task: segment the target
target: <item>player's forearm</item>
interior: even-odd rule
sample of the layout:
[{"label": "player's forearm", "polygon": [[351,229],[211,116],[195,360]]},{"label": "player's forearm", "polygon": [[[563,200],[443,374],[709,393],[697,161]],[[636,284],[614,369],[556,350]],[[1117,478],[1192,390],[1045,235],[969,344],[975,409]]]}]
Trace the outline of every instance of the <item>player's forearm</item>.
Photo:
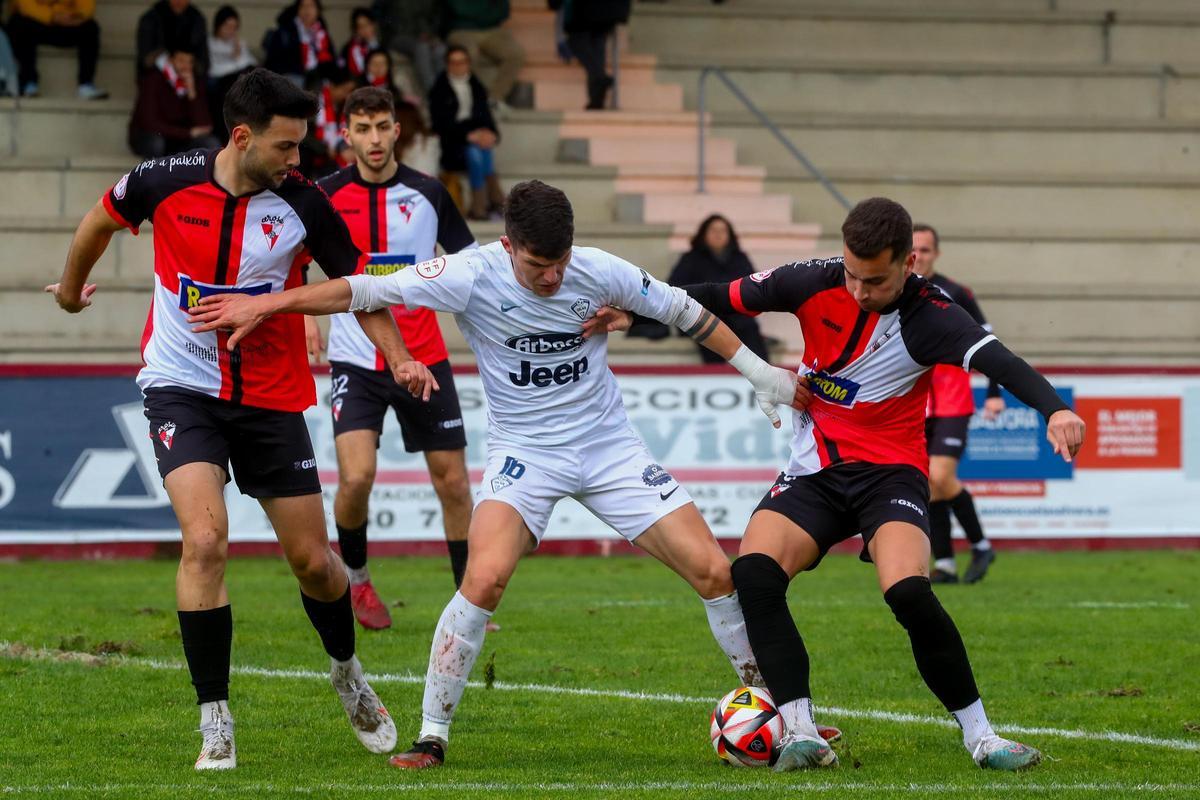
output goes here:
[{"label": "player's forearm", "polygon": [[969,367],[982,373],[1008,390],[1022,402],[1038,411],[1047,420],[1054,412],[1070,408],[1045,378],[1026,362],[1011,352],[996,339],[983,346],[971,359]]},{"label": "player's forearm", "polygon": [[683,330],[693,341],[720,356],[728,362],[738,351],[742,343],[735,333],[709,310],[702,308],[699,317],[694,324]]},{"label": "player's forearm", "polygon": [[355,316],[366,335],[380,351],[389,367],[394,367],[406,361],[413,360],[399,332],[390,310],[384,309],[372,312],[354,311]]},{"label": "player's forearm", "polygon": [[92,269],[106,249],[114,232],[111,219],[106,211],[98,204],[86,214],[75,232],[67,257],[60,283],[65,292],[77,295],[81,292]]},{"label": "player's forearm", "polygon": [[310,284],[285,291],[261,296],[261,300],[266,308],[268,315],[282,313],[298,313],[312,316],[325,315],[349,311],[352,295],[349,284],[346,280],[338,278],[315,284]]}]

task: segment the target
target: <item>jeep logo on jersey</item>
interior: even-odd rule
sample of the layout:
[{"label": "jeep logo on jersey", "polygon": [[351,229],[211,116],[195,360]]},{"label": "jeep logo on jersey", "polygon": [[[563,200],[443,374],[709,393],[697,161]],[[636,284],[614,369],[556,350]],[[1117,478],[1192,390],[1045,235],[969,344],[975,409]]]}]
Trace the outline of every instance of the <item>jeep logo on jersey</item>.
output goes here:
[{"label": "jeep logo on jersey", "polygon": [[202,298],[220,294],[238,294],[259,295],[269,293],[271,289],[271,282],[247,286],[237,286],[208,284],[195,281],[180,273],[179,308],[186,311],[197,306]]},{"label": "jeep logo on jersey", "polygon": [[375,276],[384,276],[393,274],[415,263],[415,254],[409,254],[371,253],[367,264],[364,269],[364,274]]},{"label": "jeep logo on jersey", "polygon": [[860,386],[860,384],[842,377],[832,376],[822,372],[813,372],[806,375],[813,392],[826,401],[841,405],[852,406]]},{"label": "jeep logo on jersey", "polygon": [[672,481],[672,476],[660,465],[656,463],[645,468],[642,474],[642,479],[645,484],[652,487],[663,485]]},{"label": "jeep logo on jersey", "polygon": [[446,265],[446,259],[443,257],[438,257],[431,260],[425,261],[417,264],[415,268],[417,272],[422,278],[433,279],[441,275]]},{"label": "jeep logo on jersey", "polygon": [[284,221],[280,216],[268,214],[263,217],[260,221],[262,232],[268,243],[269,249],[273,249],[282,231]]},{"label": "jeep logo on jersey", "polygon": [[520,374],[509,372],[509,379],[514,385],[523,387],[530,385],[541,388],[547,387],[553,384],[562,386],[579,381],[582,374],[588,370],[588,361],[585,356],[570,363],[561,364],[553,368],[545,367],[534,368],[530,361],[521,360]]},{"label": "jeep logo on jersey", "polygon": [[555,354],[571,352],[579,349],[584,343],[582,333],[537,332],[518,335],[506,340],[506,346],[519,352],[533,354]]}]

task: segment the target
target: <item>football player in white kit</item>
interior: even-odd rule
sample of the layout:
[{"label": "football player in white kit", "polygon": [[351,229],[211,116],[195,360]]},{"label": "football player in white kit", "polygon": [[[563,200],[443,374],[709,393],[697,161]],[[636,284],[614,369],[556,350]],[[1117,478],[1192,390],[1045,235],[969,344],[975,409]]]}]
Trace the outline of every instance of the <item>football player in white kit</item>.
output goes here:
[{"label": "football player in white kit", "polygon": [[209,297],[192,317],[199,330],[232,329],[233,344],[269,315],[284,312],[319,314],[382,308],[401,303],[451,312],[475,354],[488,403],[488,459],[470,524],[468,561],[463,584],[443,611],[434,635],[425,685],[421,734],[411,750],[390,759],[393,767],[420,768],[442,765],[452,717],[484,639],[485,627],[521,557],[538,546],[557,501],[570,495],[630,541],[672,568],[697,591],[704,603],[712,633],[745,684],[760,683],[726,558],[687,492],[650,454],[626,416],[617,382],[607,365],[607,329],[597,312],[607,307],[626,309],[676,326],[727,360],[751,382],[761,408],[778,428],[777,405],[804,407],[812,396],[794,372],[771,366],[747,349],[721,321],[686,295],[626,261],[596,248],[573,247],[573,211],[564,193],[539,181],[514,185],[505,208],[505,237],[481,248],[430,260],[387,276],[358,275],[271,295]]}]

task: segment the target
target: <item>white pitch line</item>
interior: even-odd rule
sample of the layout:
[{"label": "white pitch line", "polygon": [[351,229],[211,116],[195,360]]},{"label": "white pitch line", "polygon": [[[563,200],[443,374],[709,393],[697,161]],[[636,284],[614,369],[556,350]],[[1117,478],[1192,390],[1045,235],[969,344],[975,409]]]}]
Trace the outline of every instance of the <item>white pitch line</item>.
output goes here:
[{"label": "white pitch line", "polygon": [[[1174,750],[1200,752],[1200,741],[1162,738],[1114,731],[1096,731],[1002,724],[995,727],[1000,731],[1013,734],[1050,736],[1069,739],[1137,744]],[[491,688],[502,691],[524,691],[571,696],[636,700],[667,703],[709,705],[714,702],[712,698],[679,694],[610,689],[601,689],[496,681]],[[921,724],[952,728],[957,727],[956,723],[945,717],[879,710],[846,708],[835,706],[818,706],[820,711],[833,717],[846,717],[909,724]],[[328,673],[304,669],[276,669],[251,666],[231,666],[231,673],[261,677],[328,681]],[[113,666],[138,666],[149,669],[177,671],[185,668],[184,663],[121,657],[108,660]],[[424,676],[411,673],[367,673],[368,680],[380,684],[424,684]],[[10,656],[26,660],[53,659],[57,657],[56,651],[28,650],[21,654]],[[10,643],[0,641],[0,655],[8,655]],[[467,685],[477,688],[485,686],[482,682],[472,681]]]},{"label": "white pitch line", "polygon": [[1179,602],[1160,602],[1156,601],[1134,602],[1087,601],[1069,603],[1069,607],[1089,609],[1149,609],[1153,608],[1166,609],[1185,610],[1190,608],[1190,604]]},{"label": "white pitch line", "polygon": [[325,796],[333,793],[346,794],[458,793],[470,791],[526,794],[530,792],[554,793],[603,792],[611,794],[644,791],[719,792],[723,795],[761,795],[765,789],[773,793],[843,793],[849,791],[866,791],[928,795],[991,792],[1010,794],[1055,794],[1069,791],[1107,794],[1200,792],[1200,784],[1108,783],[1072,783],[1057,782],[1045,784],[1005,782],[950,784],[946,783],[806,782],[782,783],[782,779],[772,779],[769,784],[706,781],[584,782],[477,782],[354,784],[324,784],[299,787],[264,783],[240,785],[222,781],[220,785],[190,784],[147,784],[125,783],[91,784],[70,783],[21,786],[0,786],[0,795],[85,793],[90,795],[102,792],[141,793],[156,791],[178,795],[204,793],[216,795],[278,793]]}]

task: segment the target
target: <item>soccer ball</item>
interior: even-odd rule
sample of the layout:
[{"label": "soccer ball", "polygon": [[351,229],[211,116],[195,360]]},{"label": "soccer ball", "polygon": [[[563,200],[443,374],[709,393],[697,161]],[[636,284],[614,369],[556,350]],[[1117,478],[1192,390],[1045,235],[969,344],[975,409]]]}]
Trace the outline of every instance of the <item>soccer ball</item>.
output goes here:
[{"label": "soccer ball", "polygon": [[768,691],[764,688],[742,686],[728,693],[718,702],[711,716],[710,735],[715,752],[722,761],[733,766],[770,766],[775,760],[780,740],[784,733],[783,721]]}]

